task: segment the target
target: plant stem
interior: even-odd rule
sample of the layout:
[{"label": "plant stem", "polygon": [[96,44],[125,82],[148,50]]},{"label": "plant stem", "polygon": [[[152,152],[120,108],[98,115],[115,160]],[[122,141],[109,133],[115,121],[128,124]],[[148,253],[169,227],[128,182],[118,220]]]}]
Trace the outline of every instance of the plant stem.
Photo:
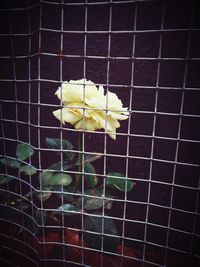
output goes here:
[{"label": "plant stem", "polygon": [[77,189],[81,187],[81,176],[83,175],[79,174],[82,172],[83,158],[83,144],[82,146],[83,138],[83,134],[81,131],[78,136],[78,152],[79,150],[78,158],[78,162],[77,160],[78,165],[76,177],[76,187]]}]

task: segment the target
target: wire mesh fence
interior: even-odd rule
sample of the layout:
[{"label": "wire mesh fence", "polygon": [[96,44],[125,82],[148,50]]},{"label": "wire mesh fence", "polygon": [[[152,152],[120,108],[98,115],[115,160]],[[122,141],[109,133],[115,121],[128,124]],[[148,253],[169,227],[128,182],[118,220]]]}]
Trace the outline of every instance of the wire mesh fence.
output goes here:
[{"label": "wire mesh fence", "polygon": [[[200,111],[199,107],[200,81],[197,71],[200,64],[199,42],[200,38],[199,5],[198,1],[91,1],[51,1],[41,0],[13,1],[0,2],[0,26],[1,134],[0,218],[1,228],[1,255],[0,260],[4,266],[108,266],[153,266],[188,266],[198,266],[200,262],[199,191]],[[64,105],[67,113],[73,109],[68,105],[69,91],[66,95],[62,91],[59,100],[54,94],[64,81],[77,81],[82,94],[73,106],[78,117],[82,114],[82,127],[88,129],[80,132],[76,123],[62,125],[53,114],[55,110],[62,109],[59,114],[61,122],[65,117]],[[110,116],[117,110],[117,117],[127,115],[127,120],[121,121],[116,133],[116,140],[109,136]],[[87,93],[89,79],[95,84],[99,100],[98,105],[88,107],[88,100],[92,101]],[[104,117],[105,126],[89,128],[88,118],[93,119],[99,114]],[[110,92],[115,93],[123,103],[123,107],[114,106],[116,98],[112,98]],[[105,94],[99,97],[101,87]],[[127,114],[121,114],[127,106]],[[76,92],[73,86],[71,92]]]}]

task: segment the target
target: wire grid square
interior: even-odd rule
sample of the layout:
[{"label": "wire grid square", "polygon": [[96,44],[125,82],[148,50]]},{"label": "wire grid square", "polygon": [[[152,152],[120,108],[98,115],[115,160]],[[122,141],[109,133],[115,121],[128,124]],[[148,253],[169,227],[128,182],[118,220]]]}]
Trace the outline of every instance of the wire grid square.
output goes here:
[{"label": "wire grid square", "polygon": [[[53,136],[63,138],[68,135],[71,141],[77,135],[76,130],[68,126],[64,127],[52,120],[52,111],[60,107],[54,96],[55,91],[63,80],[90,79],[119,95],[130,109],[131,115],[128,125],[125,121],[119,130],[117,137],[118,147],[102,132],[84,133],[84,153],[102,153],[105,157],[97,167],[97,175],[103,178],[115,161],[118,171],[125,172],[127,179],[133,179],[137,183],[132,194],[126,192],[114,200],[116,209],[108,216],[103,208],[101,216],[104,222],[107,217],[116,221],[121,239],[122,251],[114,256],[119,257],[119,266],[169,266],[179,262],[181,266],[193,266],[199,262],[198,204],[199,194],[199,167],[198,150],[200,141],[196,131],[196,126],[199,121],[199,79],[196,71],[200,60],[196,44],[198,40],[199,28],[195,1],[184,1],[181,11],[178,4],[163,3],[162,1],[67,1],[43,1],[29,1],[23,6],[14,6],[10,3],[6,4],[7,11],[1,8],[1,19],[5,21],[0,34],[2,50],[0,57],[1,64],[6,66],[0,77],[2,86],[11,87],[12,95],[6,89],[2,90],[1,103],[1,139],[3,156],[11,156],[14,150],[14,144],[21,142],[28,142],[34,146],[38,152],[38,158],[35,162],[39,171],[43,171],[48,165],[47,153],[53,159],[53,151],[48,151],[44,142],[47,132]],[[24,230],[22,243],[25,247],[22,253],[26,259],[39,266],[38,256],[42,264],[58,264],[58,259],[48,257],[48,247],[52,242],[46,238],[44,229],[57,229],[57,226],[44,223],[44,215],[48,208],[41,202],[36,204],[33,200],[31,216],[19,208],[22,215],[21,225]],[[36,240],[33,247],[36,257],[30,257],[27,247],[25,232],[26,226],[25,217],[34,217],[34,209],[42,212],[40,228],[42,232],[43,241],[37,239],[41,245],[43,253],[38,255]],[[71,262],[68,258],[65,241],[65,230],[66,218],[61,214],[62,238],[52,243],[63,246],[60,259],[62,266],[66,264],[88,266],[86,252],[94,251],[81,243],[77,247],[81,256],[79,262]],[[24,198],[24,188],[28,185],[31,193],[36,190],[34,182],[30,176],[29,183],[18,177],[18,195]],[[99,266],[106,266],[102,254],[113,255],[102,247],[99,256]],[[69,228],[83,233],[83,225],[79,223],[75,226],[70,224]],[[135,249],[134,255],[127,255],[125,248],[128,244]],[[83,210],[79,215],[82,219],[89,215]],[[177,49],[179,40],[178,36],[182,36],[181,49]],[[62,203],[64,203],[63,193],[60,193]],[[102,239],[106,236],[102,227]],[[11,232],[11,238],[15,240],[15,235]],[[7,39],[8,47],[3,46]],[[7,191],[12,192],[8,184]],[[18,42],[23,43],[19,48]],[[166,125],[173,128],[168,130]],[[189,200],[184,201],[186,195]],[[181,221],[188,221],[187,225]],[[61,163],[63,158],[60,152]],[[186,177],[185,170],[190,178]],[[84,191],[79,195],[85,195]]]}]

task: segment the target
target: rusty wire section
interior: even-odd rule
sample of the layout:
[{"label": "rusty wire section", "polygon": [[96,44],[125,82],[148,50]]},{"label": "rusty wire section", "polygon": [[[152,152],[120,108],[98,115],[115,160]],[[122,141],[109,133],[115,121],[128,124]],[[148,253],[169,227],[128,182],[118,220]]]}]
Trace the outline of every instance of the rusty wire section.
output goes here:
[{"label": "rusty wire section", "polygon": [[[102,156],[102,164],[98,169],[97,175],[103,179],[111,166],[121,164],[119,169],[124,171],[126,178],[134,181],[136,185],[132,193],[125,192],[123,198],[113,200],[120,210],[107,215],[104,208],[100,217],[113,219],[119,226],[121,253],[115,253],[100,251],[100,266],[105,266],[103,255],[119,256],[118,266],[128,267],[127,259],[134,266],[176,266],[197,266],[200,261],[199,202],[199,151],[200,145],[199,132],[200,112],[199,107],[200,83],[197,71],[200,63],[200,55],[197,48],[199,40],[200,29],[198,20],[199,4],[194,1],[184,1],[179,14],[175,13],[179,8],[163,1],[27,1],[27,5],[5,1],[0,9],[0,17],[5,20],[0,35],[0,59],[2,71],[0,75],[1,83],[1,156],[10,156],[16,143],[30,143],[39,155],[34,159],[38,171],[43,171],[51,154],[44,144],[45,137],[49,135],[63,139],[68,135],[72,140],[77,131],[69,126],[59,125],[52,117],[52,111],[60,107],[55,98],[54,93],[60,84],[65,80],[86,78],[105,88],[118,93],[129,108],[130,116],[128,122],[118,130],[116,143],[111,143],[104,131],[85,132],[83,140],[83,153]],[[12,225],[11,230],[0,234],[2,239],[1,248],[4,254],[12,255],[16,253],[32,266],[49,266],[52,262],[64,266],[88,266],[85,262],[84,251],[97,251],[84,246],[83,242],[75,248],[81,248],[81,260],[77,262],[68,260],[68,256],[65,252],[65,218],[63,214],[60,226],[44,224],[44,217],[40,223],[41,234],[31,245],[27,240],[27,236],[36,236],[25,226],[24,217],[34,218],[34,210],[52,211],[51,207],[46,207],[42,201],[36,206],[33,195],[37,190],[31,176],[26,180],[18,176],[18,196],[25,199],[24,188],[29,188],[30,193],[31,213],[29,214],[19,208],[21,223],[16,222],[11,218],[0,218],[1,225],[7,224]],[[62,242],[46,240],[45,233],[46,229],[52,230],[62,227]],[[47,245],[51,243],[64,246],[61,258],[49,257]],[[23,237],[18,240],[12,226],[19,227]],[[15,194],[8,183],[6,188],[0,190]],[[69,228],[83,234],[83,222],[79,228]],[[0,260],[9,266],[12,258]],[[126,247],[132,248],[132,255],[127,254]],[[82,211],[82,218],[88,213]],[[47,160],[45,153],[50,153]],[[42,257],[37,247],[42,251]],[[74,152],[79,153],[75,147]]]}]

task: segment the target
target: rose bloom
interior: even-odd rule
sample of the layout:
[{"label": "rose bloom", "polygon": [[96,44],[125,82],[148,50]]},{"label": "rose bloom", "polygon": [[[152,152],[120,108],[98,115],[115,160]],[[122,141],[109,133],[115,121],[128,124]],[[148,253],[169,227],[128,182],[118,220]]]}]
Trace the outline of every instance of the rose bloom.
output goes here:
[{"label": "rose bloom", "polygon": [[92,81],[84,79],[80,80],[72,80],[63,82],[62,84],[55,93],[61,101],[64,107],[53,112],[54,116],[64,124],[67,122],[73,125],[76,129],[94,131],[100,129],[105,129],[111,138],[115,140],[116,138],[116,129],[120,127],[120,124],[118,120],[127,120],[129,112],[128,114],[127,108],[123,108],[123,104],[116,94],[108,91],[106,95],[102,86],[97,87]]}]

